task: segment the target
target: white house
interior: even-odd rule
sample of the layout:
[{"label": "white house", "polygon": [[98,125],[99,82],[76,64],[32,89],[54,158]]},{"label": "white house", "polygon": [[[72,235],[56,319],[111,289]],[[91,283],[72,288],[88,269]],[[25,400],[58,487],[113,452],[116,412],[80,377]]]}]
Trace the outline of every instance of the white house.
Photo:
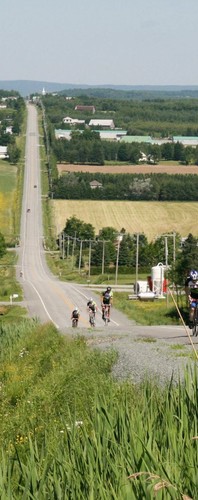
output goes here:
[{"label": "white house", "polygon": [[115,128],[114,121],[111,119],[91,119],[89,123],[89,126],[92,127],[101,127],[109,129],[113,129]]},{"label": "white house", "polygon": [[89,184],[92,190],[93,189],[99,188],[99,189],[103,187],[102,185],[103,184],[97,181],[98,180],[94,180],[89,183]]},{"label": "white house", "polygon": [[13,134],[13,130],[12,132],[13,127],[11,126],[7,126],[5,132],[5,133],[9,134]]},{"label": "white house", "polygon": [[72,125],[79,124],[85,124],[85,120],[74,119],[70,117],[66,116],[68,117],[64,117],[63,119],[63,123],[66,124]]},{"label": "white house", "polygon": [[1,159],[8,158],[7,150],[7,146],[0,146],[0,157]]}]

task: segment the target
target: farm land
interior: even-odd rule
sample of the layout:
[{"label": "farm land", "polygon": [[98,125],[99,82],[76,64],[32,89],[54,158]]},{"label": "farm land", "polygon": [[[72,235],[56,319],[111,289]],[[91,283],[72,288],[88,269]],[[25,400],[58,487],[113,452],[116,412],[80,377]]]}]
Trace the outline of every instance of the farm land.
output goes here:
[{"label": "farm land", "polygon": [[[57,221],[56,226],[56,234],[65,227],[66,220],[74,215],[85,222],[93,225],[97,233],[102,227],[111,226],[119,231],[123,228],[130,233],[140,232],[145,234],[149,241],[166,232],[178,232],[183,238],[191,232],[194,236],[198,236],[198,229],[192,219],[192,212],[197,219],[198,215],[198,204],[195,202],[182,202],[132,201],[118,201],[68,200],[51,200],[54,221]],[[173,164],[169,165],[165,164],[155,165],[107,165],[103,166],[89,165],[57,164],[59,176],[67,172],[84,172],[117,174],[124,173],[165,173],[174,175],[177,174],[198,174],[198,166],[194,165],[178,165]]]},{"label": "farm land", "polygon": [[58,173],[61,175],[65,172],[80,172],[116,174],[133,174],[131,173],[139,174],[166,173],[171,175],[182,174],[198,174],[198,165],[188,165],[168,164],[164,163],[156,165],[151,165],[147,164],[143,165],[106,165],[102,166],[96,165],[86,165],[66,164],[57,164]]},{"label": "farm land", "polygon": [[17,170],[16,166],[11,165],[7,162],[0,160],[0,231],[6,236],[10,236],[13,231],[13,207],[15,199],[17,178]]}]

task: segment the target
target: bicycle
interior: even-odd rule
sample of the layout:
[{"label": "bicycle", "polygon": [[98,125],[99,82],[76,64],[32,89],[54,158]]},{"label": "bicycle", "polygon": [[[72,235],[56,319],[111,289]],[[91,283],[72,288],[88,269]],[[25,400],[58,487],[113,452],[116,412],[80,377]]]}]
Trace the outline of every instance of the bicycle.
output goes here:
[{"label": "bicycle", "polygon": [[89,309],[89,322],[91,326],[91,327],[95,327],[95,311],[94,311],[91,309]]},{"label": "bicycle", "polygon": [[72,318],[72,327],[77,327],[78,325],[78,318]]},{"label": "bicycle", "polygon": [[194,308],[194,316],[193,321],[192,334],[193,336],[197,336],[198,334],[198,301],[196,301],[196,304]]},{"label": "bicycle", "polygon": [[105,323],[105,326],[107,326],[110,321],[110,304],[103,304],[102,307],[102,316]]}]

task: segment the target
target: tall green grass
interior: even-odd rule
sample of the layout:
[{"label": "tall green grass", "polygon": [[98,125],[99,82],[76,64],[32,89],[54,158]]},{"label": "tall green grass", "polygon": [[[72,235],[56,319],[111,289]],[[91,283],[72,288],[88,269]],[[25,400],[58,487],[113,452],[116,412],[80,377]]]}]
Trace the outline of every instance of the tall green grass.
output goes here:
[{"label": "tall green grass", "polygon": [[[128,293],[122,292],[114,292],[113,301],[115,307],[127,315],[131,319],[142,325],[167,325],[171,324],[176,325],[182,324],[177,310],[172,300],[171,296],[168,297],[168,302],[166,297],[163,299],[157,299],[154,301],[150,301],[128,300]],[[186,299],[184,295],[179,298],[179,307],[183,318],[186,320],[188,319],[188,310],[186,306]]]},{"label": "tall green grass", "polygon": [[184,494],[196,500],[198,488],[197,462],[198,454],[198,385],[197,365],[192,369],[187,369],[184,379],[175,385],[171,379],[165,387],[159,387],[155,381],[145,380],[142,384],[134,386],[128,382],[119,383],[112,379],[111,372],[112,365],[116,360],[116,352],[104,353],[88,349],[85,340],[81,337],[67,338],[60,336],[51,324],[42,326],[32,322],[23,324],[15,334],[5,329],[3,335],[12,337],[11,345],[4,340],[4,346],[0,368],[0,439],[2,451],[0,467],[0,496],[1,500],[30,499],[106,499],[126,500],[149,499],[184,499]]}]

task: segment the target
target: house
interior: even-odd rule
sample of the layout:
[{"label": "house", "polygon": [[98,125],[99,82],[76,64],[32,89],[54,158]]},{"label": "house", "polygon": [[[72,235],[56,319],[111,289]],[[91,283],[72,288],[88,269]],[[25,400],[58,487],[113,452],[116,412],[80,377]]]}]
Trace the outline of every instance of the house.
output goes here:
[{"label": "house", "polygon": [[89,184],[92,190],[93,189],[99,188],[99,189],[103,187],[102,185],[103,184],[97,181],[98,180],[94,180],[89,183]]},{"label": "house", "polygon": [[117,129],[112,129],[114,130],[108,129],[106,130],[94,130],[99,133],[100,137],[101,140],[116,141],[120,141],[121,137],[125,136],[127,133],[128,132],[123,130]]},{"label": "house", "polygon": [[91,119],[89,123],[89,126],[92,127],[97,127],[97,126],[108,129],[115,129],[114,121],[111,119]]},{"label": "house", "polygon": [[13,132],[13,129],[12,131],[13,127],[11,126],[7,126],[5,130],[6,135],[7,134],[11,134],[12,136]]},{"label": "house", "polygon": [[74,119],[70,117],[66,116],[68,117],[64,117],[63,119],[63,123],[66,124],[72,125],[79,124],[85,124],[85,120]]},{"label": "house", "polygon": [[139,163],[143,162],[141,163],[146,163],[148,159],[147,160],[147,155],[145,153],[141,152],[140,153],[141,155],[138,161],[139,161]]},{"label": "house", "polygon": [[71,134],[72,132],[70,128],[70,130],[56,129],[55,130],[55,138],[58,139],[63,139],[70,140],[71,138]]},{"label": "house", "polygon": [[7,150],[7,146],[0,146],[0,159],[8,158]]},{"label": "house", "polygon": [[87,111],[92,113],[93,115],[95,112],[95,107],[92,105],[76,105],[75,108],[76,111]]}]

